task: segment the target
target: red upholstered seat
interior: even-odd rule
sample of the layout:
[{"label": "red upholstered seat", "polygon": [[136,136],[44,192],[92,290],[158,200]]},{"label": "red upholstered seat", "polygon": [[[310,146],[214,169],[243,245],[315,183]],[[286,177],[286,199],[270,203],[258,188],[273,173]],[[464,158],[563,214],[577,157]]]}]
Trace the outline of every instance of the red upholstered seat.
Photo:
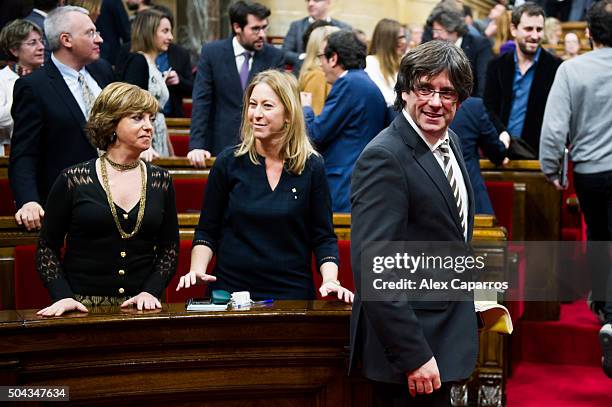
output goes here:
[{"label": "red upholstered seat", "polygon": [[38,309],[43,308],[51,304],[51,298],[48,293],[36,271],[35,261],[36,245],[28,245],[26,246],[16,246],[14,254],[14,283],[15,305],[15,309]]},{"label": "red upholstered seat", "polygon": [[178,213],[200,213],[204,198],[207,181],[207,179],[201,178],[173,178],[173,184],[175,189],[177,210]]},{"label": "red upholstered seat", "polygon": [[183,109],[184,117],[189,118],[191,118],[192,112],[192,103],[191,101],[187,101],[187,99],[183,99]]},{"label": "red upholstered seat", "polygon": [[172,134],[170,131],[170,140],[172,144],[174,151],[175,156],[180,157],[186,157],[189,150],[189,136],[184,134]]},{"label": "red upholstered seat", "polygon": [[[192,242],[187,240],[181,240],[180,245],[178,267],[176,273],[166,289],[166,302],[171,303],[183,303],[190,298],[194,298],[203,297],[205,286],[201,285],[193,286],[187,289],[182,289],[177,292],[176,288],[179,282],[181,276],[185,275],[189,270],[190,266],[191,246]],[[214,256],[208,267],[207,273],[212,274],[216,261]]]},{"label": "red upholstered seat", "polygon": [[507,181],[486,181],[486,187],[499,225],[505,227],[508,233],[508,240],[512,240],[513,209],[514,203],[514,186],[513,182]]},{"label": "red upholstered seat", "polygon": [[[338,279],[342,286],[353,292],[355,291],[355,285],[352,272],[350,252],[350,241],[344,240],[338,240],[339,258],[339,268]],[[321,297],[318,290],[322,282],[322,277],[316,267],[316,263],[313,258],[312,268],[313,276],[317,298],[317,299],[332,300],[337,299],[337,297],[331,296]]]},{"label": "red upholstered seat", "polygon": [[5,179],[0,179],[0,216],[12,216],[15,214],[16,210],[12,193],[10,187],[8,178],[3,178]]}]

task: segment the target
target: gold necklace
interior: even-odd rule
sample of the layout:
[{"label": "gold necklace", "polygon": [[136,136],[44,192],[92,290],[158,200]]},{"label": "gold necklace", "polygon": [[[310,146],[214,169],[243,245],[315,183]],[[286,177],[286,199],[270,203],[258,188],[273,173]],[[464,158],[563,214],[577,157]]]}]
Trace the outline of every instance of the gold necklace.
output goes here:
[{"label": "gold necklace", "polygon": [[113,161],[109,158],[107,153],[104,153],[102,157],[114,168],[119,171],[125,171],[134,169],[139,166],[140,160],[140,159],[132,163],[127,164],[123,164],[119,163]]},{"label": "gold necklace", "polygon": [[114,221],[122,239],[128,239],[135,235],[139,230],[142,224],[144,214],[146,198],[145,164],[139,162],[141,170],[141,192],[139,204],[139,208],[135,227],[131,233],[126,233],[122,228],[117,213],[109,185],[107,170],[105,160],[101,160],[100,165],[103,184]]}]

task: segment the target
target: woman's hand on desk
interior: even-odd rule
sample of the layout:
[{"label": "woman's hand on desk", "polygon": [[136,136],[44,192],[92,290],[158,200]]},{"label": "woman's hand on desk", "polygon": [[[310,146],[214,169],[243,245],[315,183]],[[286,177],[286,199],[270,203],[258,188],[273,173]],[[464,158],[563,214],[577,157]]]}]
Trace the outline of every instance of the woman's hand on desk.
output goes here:
[{"label": "woman's hand on desk", "polygon": [[60,316],[67,312],[74,311],[78,311],[87,313],[88,309],[81,303],[72,298],[65,298],[55,302],[50,306],[43,309],[37,312],[37,315],[42,316]]},{"label": "woman's hand on desk", "polygon": [[332,293],[337,293],[338,299],[343,301],[347,303],[352,303],[354,298],[354,294],[349,290],[341,286],[338,281],[333,280],[329,281],[324,281],[319,289],[321,296],[324,297]]},{"label": "woman's hand on desk", "polygon": [[121,304],[122,308],[131,306],[135,306],[139,310],[152,310],[158,308],[162,308],[160,301],[154,296],[146,292],[141,292],[141,293],[127,300]]},{"label": "woman's hand on desk", "polygon": [[181,277],[178,285],[175,291],[179,291],[182,288],[188,288],[193,285],[202,284],[216,281],[216,277],[205,273],[205,272],[191,271],[185,275]]}]

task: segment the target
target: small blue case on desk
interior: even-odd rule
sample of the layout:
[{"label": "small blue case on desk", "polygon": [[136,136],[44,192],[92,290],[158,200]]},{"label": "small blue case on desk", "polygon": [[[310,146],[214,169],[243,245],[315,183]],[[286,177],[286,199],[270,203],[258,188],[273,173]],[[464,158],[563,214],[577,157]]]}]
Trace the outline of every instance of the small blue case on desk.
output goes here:
[{"label": "small blue case on desk", "polygon": [[211,302],[214,304],[228,304],[230,301],[231,295],[228,291],[222,290],[217,290],[219,289],[215,290],[212,290],[211,297]]}]

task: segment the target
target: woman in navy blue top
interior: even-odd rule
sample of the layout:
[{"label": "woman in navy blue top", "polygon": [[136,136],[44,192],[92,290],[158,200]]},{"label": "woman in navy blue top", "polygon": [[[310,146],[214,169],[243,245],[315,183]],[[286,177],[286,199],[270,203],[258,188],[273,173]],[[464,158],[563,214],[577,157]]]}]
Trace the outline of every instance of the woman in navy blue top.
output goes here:
[{"label": "woman in navy blue top", "polygon": [[[353,294],[338,283],[338,256],[337,239],[333,230],[331,200],[322,158],[315,151],[307,137],[296,80],[292,75],[270,70],[258,74],[245,91],[242,127],[242,143],[219,154],[209,176],[205,199],[193,243],[190,272],[181,278],[176,290],[203,282],[211,282],[211,288],[229,291],[250,291],[252,299],[314,299],[315,293],[311,270],[311,258],[314,251],[317,268],[322,274],[323,282],[319,290],[323,296],[333,293],[346,302],[352,302]],[[214,276],[206,274],[206,269],[214,254],[218,256]]]}]

